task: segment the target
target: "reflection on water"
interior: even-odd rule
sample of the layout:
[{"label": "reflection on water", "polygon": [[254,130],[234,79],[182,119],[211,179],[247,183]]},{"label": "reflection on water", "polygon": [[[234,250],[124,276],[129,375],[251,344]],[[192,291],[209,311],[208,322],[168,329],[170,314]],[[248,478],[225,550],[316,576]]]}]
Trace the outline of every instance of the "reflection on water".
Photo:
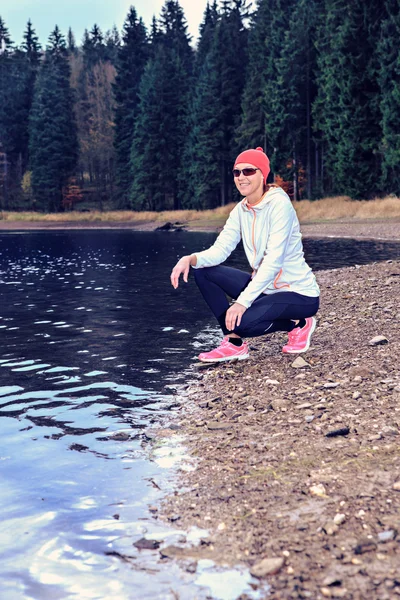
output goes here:
[{"label": "reflection on water", "polygon": [[[132,542],[156,526],[147,509],[157,492],[154,482],[160,475],[160,462],[149,461],[142,440],[143,429],[174,409],[174,399],[165,393],[164,384],[176,382],[194,354],[198,353],[209,335],[215,335],[217,331],[193,285],[182,285],[176,292],[169,285],[169,272],[178,257],[209,246],[215,234],[178,234],[126,232],[75,232],[0,234],[0,430],[2,442],[0,452],[1,486],[0,491],[1,599],[33,598],[42,600],[64,598],[168,598],[177,573],[159,566],[151,586]],[[330,240],[306,240],[305,248],[308,261],[317,269],[400,257],[399,244]],[[181,582],[180,598],[194,598],[192,588]],[[133,558],[128,564],[112,556],[116,548]],[[242,254],[235,254],[229,263],[246,269]]]}]

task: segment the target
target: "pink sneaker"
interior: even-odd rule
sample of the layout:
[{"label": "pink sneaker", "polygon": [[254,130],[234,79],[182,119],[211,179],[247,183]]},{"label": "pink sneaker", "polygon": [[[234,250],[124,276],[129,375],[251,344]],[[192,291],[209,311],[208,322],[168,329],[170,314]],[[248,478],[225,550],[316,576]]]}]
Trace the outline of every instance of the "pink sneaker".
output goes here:
[{"label": "pink sneaker", "polygon": [[242,360],[249,358],[249,352],[247,343],[243,342],[241,346],[236,346],[229,342],[229,338],[226,336],[222,341],[219,347],[209,352],[204,352],[199,355],[198,359],[203,362],[221,362],[235,360],[233,359]]},{"label": "pink sneaker", "polygon": [[282,349],[282,353],[300,353],[305,352],[309,349],[311,337],[316,327],[316,319],[313,317],[305,319],[307,324],[301,328],[296,328],[287,334],[289,339],[287,346],[286,344]]}]

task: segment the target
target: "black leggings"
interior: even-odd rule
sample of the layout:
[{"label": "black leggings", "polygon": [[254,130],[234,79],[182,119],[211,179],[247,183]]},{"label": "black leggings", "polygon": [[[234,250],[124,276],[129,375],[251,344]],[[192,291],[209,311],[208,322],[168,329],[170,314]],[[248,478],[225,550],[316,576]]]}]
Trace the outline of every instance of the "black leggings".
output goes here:
[{"label": "black leggings", "polygon": [[[232,332],[242,337],[254,337],[277,331],[291,331],[294,327],[294,320],[298,320],[315,315],[319,307],[319,297],[310,297],[295,292],[285,291],[267,295],[262,293],[244,313],[239,327],[235,327]],[[247,286],[251,280],[250,275],[237,269],[224,266],[215,266],[206,268],[194,269],[195,280],[206,302],[217,319],[221,328],[225,335],[229,333],[225,324],[226,312],[230,305],[227,296],[235,300]]]}]

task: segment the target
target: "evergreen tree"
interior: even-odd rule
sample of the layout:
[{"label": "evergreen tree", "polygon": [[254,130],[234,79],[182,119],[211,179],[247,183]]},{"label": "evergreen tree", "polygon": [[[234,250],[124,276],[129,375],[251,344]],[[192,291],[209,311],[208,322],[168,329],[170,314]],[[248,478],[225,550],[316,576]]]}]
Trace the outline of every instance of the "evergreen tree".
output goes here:
[{"label": "evergreen tree", "polygon": [[219,19],[219,14],[216,0],[210,5],[209,1],[207,3],[202,22],[199,29],[200,35],[196,51],[194,67],[195,74],[199,73],[204,65],[208,55],[212,48],[213,44],[216,26]]},{"label": "evergreen tree", "polygon": [[114,92],[116,104],[115,117],[115,139],[114,143],[116,152],[116,181],[118,189],[118,202],[121,207],[129,206],[129,197],[131,181],[129,170],[130,153],[135,123],[137,116],[139,100],[139,86],[149,54],[149,48],[146,30],[142,20],[138,18],[135,8],[131,7],[123,27],[122,44],[119,50],[116,66],[117,72],[114,88]]},{"label": "evergreen tree", "polygon": [[90,32],[85,31],[82,47],[83,54],[86,68],[91,69],[99,60],[104,60],[106,52],[106,47],[104,41],[104,37],[100,29],[96,23]]},{"label": "evergreen tree", "polygon": [[196,53],[194,86],[190,95],[189,126],[189,132],[185,145],[180,183],[183,206],[197,209],[210,208],[220,205],[220,186],[221,168],[219,162],[220,151],[222,143],[221,110],[219,98],[220,90],[218,67],[219,50],[215,42],[216,29],[219,17],[215,1],[212,7],[208,4],[205,11],[203,21],[200,27],[200,37]]},{"label": "evergreen tree", "polygon": [[26,170],[28,163],[29,129],[29,116],[32,106],[34,91],[34,87],[39,68],[41,56],[41,47],[37,36],[29,19],[23,38],[22,51],[23,52],[22,59],[23,81],[24,79],[23,90],[22,107],[20,123],[21,132],[19,152],[21,157],[22,165],[22,173]]},{"label": "evergreen tree", "polygon": [[236,138],[237,143],[240,148],[254,148],[260,146],[266,151],[271,151],[267,147],[265,117],[263,98],[264,89],[269,75],[267,67],[270,49],[269,45],[271,32],[271,23],[274,7],[270,0],[258,0],[257,10],[252,16],[248,40],[248,57],[246,69],[246,81],[243,93],[241,123]]},{"label": "evergreen tree", "polygon": [[[277,64],[277,71],[279,75],[277,83],[283,108],[280,123],[281,137],[280,135],[281,153],[284,164],[279,167],[285,179],[293,178],[293,199],[300,199],[301,191],[306,192],[308,197],[312,198],[312,128],[311,109],[316,93],[315,77],[316,67],[316,54],[314,44],[317,6],[314,0],[298,0],[290,13],[288,29],[285,36],[285,41],[280,58]],[[299,173],[304,172],[303,165],[306,169],[306,190],[300,190]]]},{"label": "evergreen tree", "polygon": [[13,125],[15,121],[14,116],[13,104],[15,81],[13,74],[13,66],[12,57],[13,43],[10,37],[8,29],[0,16],[0,184],[1,204],[2,208],[9,208],[9,187],[10,179],[8,171],[10,158],[14,149],[13,138]]},{"label": "evergreen tree", "polygon": [[382,157],[382,169],[381,188],[384,193],[394,193],[400,197],[400,117],[400,88],[398,82],[400,71],[400,49],[398,44],[393,41],[399,39],[400,31],[400,3],[396,0],[386,0],[387,17],[382,23],[379,46],[378,45],[379,68],[380,102],[382,133],[381,153]]},{"label": "evergreen tree", "polygon": [[167,0],[162,10],[160,22],[162,35],[158,39],[152,50],[153,55],[146,67],[141,83],[139,92],[140,104],[132,143],[131,162],[131,205],[136,208],[179,208],[179,174],[182,167],[184,144],[188,134],[187,113],[193,55],[189,42],[184,14],[177,0]]},{"label": "evergreen tree", "polygon": [[236,133],[240,124],[242,95],[246,76],[247,58],[247,31],[244,26],[243,19],[248,16],[248,9],[245,0],[224,0],[221,17],[216,28],[214,41],[215,50],[218,54],[217,69],[219,81],[219,91],[218,98],[220,105],[221,146],[218,161],[220,168],[220,204],[224,205],[232,199],[233,187],[231,169],[235,158],[241,148],[236,141]]},{"label": "evergreen tree", "polygon": [[47,211],[59,211],[62,205],[63,189],[76,166],[77,156],[77,144],[76,129],[73,111],[73,98],[70,86],[70,70],[66,45],[64,38],[56,26],[49,39],[45,57],[40,69],[35,85],[35,91],[30,120],[30,160],[32,175],[32,186],[37,208]]},{"label": "evergreen tree", "polygon": [[75,38],[75,36],[71,28],[72,27],[69,27],[67,37],[67,43],[68,51],[72,54],[76,54],[77,52],[77,48]]},{"label": "evergreen tree", "polygon": [[372,0],[355,0],[350,5],[343,0],[325,0],[325,13],[318,28],[317,46],[318,54],[318,74],[317,78],[318,94],[313,106],[317,132],[323,142],[323,155],[325,192],[346,194],[354,198],[367,198],[377,194],[380,171],[379,156],[377,150],[381,138],[379,108],[379,92],[376,74],[376,50],[381,22],[384,15],[384,6]]},{"label": "evergreen tree", "polygon": [[107,30],[104,38],[105,44],[105,59],[111,62],[115,67],[116,63],[117,65],[118,55],[121,45],[121,41],[118,29],[117,29],[115,24],[111,30]]}]

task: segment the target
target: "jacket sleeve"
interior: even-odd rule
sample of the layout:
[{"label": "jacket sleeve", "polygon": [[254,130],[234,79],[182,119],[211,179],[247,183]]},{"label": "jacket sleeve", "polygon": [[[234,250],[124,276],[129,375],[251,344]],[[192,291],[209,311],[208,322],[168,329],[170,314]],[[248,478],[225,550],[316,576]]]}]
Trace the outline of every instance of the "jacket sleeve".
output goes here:
[{"label": "jacket sleeve", "polygon": [[196,253],[197,261],[195,268],[209,267],[218,265],[225,261],[235,248],[241,239],[240,224],[238,212],[239,205],[237,205],[231,212],[229,217],[223,229],[212,246],[206,250]]},{"label": "jacket sleeve", "polygon": [[263,259],[255,275],[243,292],[239,296],[236,301],[247,308],[249,308],[256,298],[267,288],[273,287],[274,283],[280,272],[283,266],[286,252],[297,217],[289,199],[285,201],[279,200],[271,207],[270,226],[270,232],[268,237]]}]

